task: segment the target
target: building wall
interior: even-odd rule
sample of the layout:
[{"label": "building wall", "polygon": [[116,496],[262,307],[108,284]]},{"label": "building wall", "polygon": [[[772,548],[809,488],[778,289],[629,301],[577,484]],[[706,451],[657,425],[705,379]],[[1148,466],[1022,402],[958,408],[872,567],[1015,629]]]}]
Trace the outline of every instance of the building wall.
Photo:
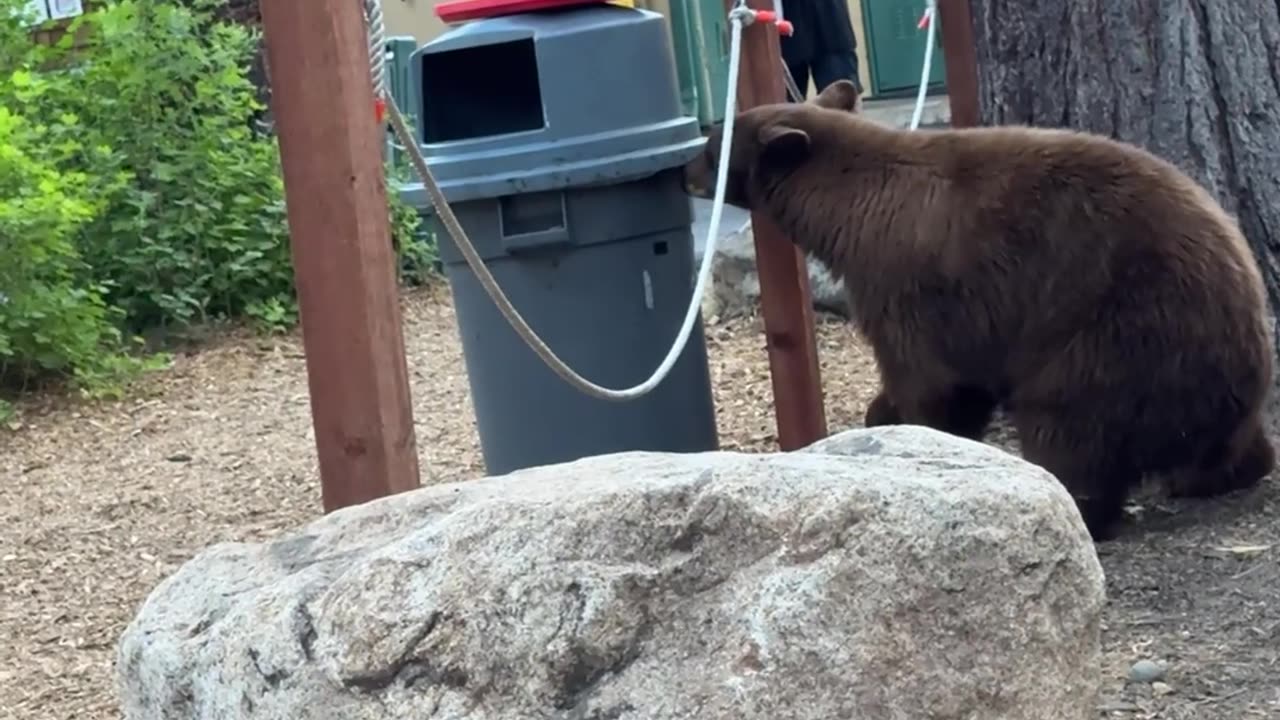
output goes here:
[{"label": "building wall", "polygon": [[444,32],[447,26],[435,15],[433,10],[436,0],[383,0],[384,19],[388,35],[397,36],[413,36],[420,44],[430,41]]},{"label": "building wall", "polygon": [[859,70],[860,83],[864,90],[864,96],[871,92],[871,82],[869,68],[869,50],[867,45],[863,9],[861,0],[847,0],[847,4],[851,21],[857,44],[857,54]]}]

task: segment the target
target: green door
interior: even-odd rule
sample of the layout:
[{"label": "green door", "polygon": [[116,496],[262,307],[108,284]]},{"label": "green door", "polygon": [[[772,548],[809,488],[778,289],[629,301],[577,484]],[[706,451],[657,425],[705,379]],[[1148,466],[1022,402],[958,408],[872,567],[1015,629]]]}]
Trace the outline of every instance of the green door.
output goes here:
[{"label": "green door", "polygon": [[[871,92],[875,96],[907,94],[918,90],[923,64],[927,30],[916,27],[926,8],[924,0],[863,0],[862,5],[868,45],[867,54],[870,62]],[[940,42],[941,33],[935,30],[935,42],[929,78],[931,89],[944,83],[945,74]]]},{"label": "green door", "polygon": [[697,117],[704,127],[722,120],[728,80],[728,23],[723,0],[670,0],[670,23],[685,112]]},{"label": "green door", "polygon": [[698,117],[698,89],[694,74],[694,65],[696,61],[694,54],[695,44],[692,38],[692,32],[682,0],[673,0],[668,7],[668,19],[672,37],[672,46],[680,92],[682,109],[685,115]]}]

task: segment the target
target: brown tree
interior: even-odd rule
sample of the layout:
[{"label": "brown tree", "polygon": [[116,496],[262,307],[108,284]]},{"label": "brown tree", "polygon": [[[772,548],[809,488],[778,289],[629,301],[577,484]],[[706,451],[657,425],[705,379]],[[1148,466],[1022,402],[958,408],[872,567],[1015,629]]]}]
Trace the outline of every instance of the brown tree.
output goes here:
[{"label": "brown tree", "polygon": [[1146,148],[1174,163],[1210,189],[1238,219],[1261,264],[1273,311],[1280,310],[1280,115],[1280,4],[1275,0],[970,0],[977,54],[980,113],[983,124],[1024,124],[1067,127],[1105,134]]}]

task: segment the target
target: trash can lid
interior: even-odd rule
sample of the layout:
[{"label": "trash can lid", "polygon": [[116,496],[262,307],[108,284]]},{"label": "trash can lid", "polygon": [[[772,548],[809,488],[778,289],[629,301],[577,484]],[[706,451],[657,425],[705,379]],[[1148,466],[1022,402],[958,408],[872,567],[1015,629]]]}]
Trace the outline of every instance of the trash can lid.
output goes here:
[{"label": "trash can lid", "polygon": [[559,8],[593,4],[604,4],[607,0],[450,0],[436,4],[435,13],[443,22],[450,23]]}]

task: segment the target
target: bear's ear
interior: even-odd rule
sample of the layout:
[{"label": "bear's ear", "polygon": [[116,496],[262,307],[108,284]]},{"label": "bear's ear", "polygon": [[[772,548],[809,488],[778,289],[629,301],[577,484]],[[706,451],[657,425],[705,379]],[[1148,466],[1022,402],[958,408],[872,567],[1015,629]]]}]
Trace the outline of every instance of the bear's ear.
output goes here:
[{"label": "bear's ear", "polygon": [[857,112],[860,108],[860,97],[853,82],[847,79],[841,79],[831,83],[818,94],[811,102],[820,107],[846,112]]},{"label": "bear's ear", "polygon": [[804,160],[809,153],[810,139],[809,134],[800,129],[780,124],[765,125],[759,130],[758,137],[761,147],[760,157],[762,161],[772,164],[790,165]]}]

